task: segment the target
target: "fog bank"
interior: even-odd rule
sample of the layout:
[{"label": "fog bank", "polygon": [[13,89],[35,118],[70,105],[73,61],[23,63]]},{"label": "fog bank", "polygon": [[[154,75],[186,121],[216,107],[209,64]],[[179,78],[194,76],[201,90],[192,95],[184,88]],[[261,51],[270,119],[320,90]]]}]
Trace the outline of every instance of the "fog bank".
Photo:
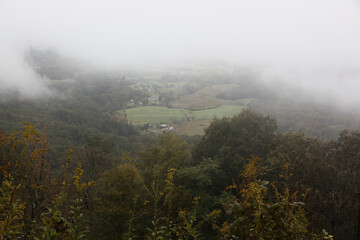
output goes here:
[{"label": "fog bank", "polygon": [[211,1],[139,0],[135,1],[89,0],[61,0],[1,0],[0,5],[0,88],[4,90],[16,87],[23,93],[41,93],[47,90],[41,79],[23,62],[23,51],[29,47],[48,48],[57,49],[61,54],[83,60],[104,68],[148,68],[152,67],[163,68],[199,61],[211,61],[222,60],[228,63],[247,66],[264,66],[269,80],[275,78],[295,86],[299,85],[311,92],[324,94],[341,99],[341,101],[351,103],[360,101],[355,90],[360,81],[360,3],[355,0],[299,0]]}]

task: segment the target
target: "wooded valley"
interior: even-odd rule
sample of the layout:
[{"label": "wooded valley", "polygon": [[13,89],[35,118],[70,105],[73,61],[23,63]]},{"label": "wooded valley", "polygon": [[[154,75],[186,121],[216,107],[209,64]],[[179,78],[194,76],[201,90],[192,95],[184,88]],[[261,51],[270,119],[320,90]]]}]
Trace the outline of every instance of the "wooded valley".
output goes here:
[{"label": "wooded valley", "polygon": [[51,96],[26,99],[14,92],[1,94],[0,111],[0,148],[1,184],[0,233],[1,239],[308,239],[356,239],[358,229],[360,158],[360,119],[356,113],[324,104],[314,103],[309,100],[297,101],[281,94],[282,90],[265,85],[257,79],[257,72],[244,69],[232,70],[225,66],[200,66],[178,69],[171,72],[133,72],[123,73],[80,70],[76,67],[52,68],[52,64],[59,65],[60,57],[53,53],[32,52],[34,58],[53,58],[45,61],[33,60],[34,68],[47,78]]}]

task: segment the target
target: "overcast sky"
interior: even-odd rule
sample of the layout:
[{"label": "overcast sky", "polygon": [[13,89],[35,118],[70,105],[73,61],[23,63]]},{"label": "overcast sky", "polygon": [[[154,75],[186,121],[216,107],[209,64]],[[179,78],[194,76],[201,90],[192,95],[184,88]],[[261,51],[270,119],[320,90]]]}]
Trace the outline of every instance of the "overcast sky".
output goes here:
[{"label": "overcast sky", "polygon": [[[337,86],[342,86],[339,73],[333,69],[345,69],[360,70],[360,1],[356,0],[227,0],[220,1],[200,0],[26,0],[0,0],[0,84],[2,89],[21,85],[31,87],[36,91],[45,91],[40,81],[23,62],[23,50],[30,46],[56,49],[63,55],[86,60],[98,65],[108,67],[127,66],[131,67],[166,66],[201,61],[223,60],[231,64],[267,66],[269,70],[268,77],[279,75],[288,82],[310,86],[314,83],[314,89],[326,88],[341,96],[348,91],[355,95],[354,87],[360,87],[359,75],[347,75],[346,85],[340,92]],[[316,70],[310,74],[309,69]],[[331,70],[324,73],[325,68]]]}]

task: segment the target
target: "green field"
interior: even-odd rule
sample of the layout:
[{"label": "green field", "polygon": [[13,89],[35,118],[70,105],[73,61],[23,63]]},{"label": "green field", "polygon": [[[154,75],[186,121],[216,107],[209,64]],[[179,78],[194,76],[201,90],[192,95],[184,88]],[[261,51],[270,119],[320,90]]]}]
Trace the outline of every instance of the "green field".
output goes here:
[{"label": "green field", "polygon": [[134,124],[137,124],[142,125],[148,123],[159,123],[163,122],[166,123],[175,121],[183,121],[185,120],[185,116],[182,111],[181,109],[174,108],[170,108],[154,106],[144,106],[142,107],[132,108],[124,110],[126,111],[127,119]]},{"label": "green field", "polygon": [[[204,134],[203,130],[208,126],[213,118],[231,117],[236,114],[240,113],[254,99],[239,99],[235,101],[222,99],[217,97],[220,92],[230,90],[239,85],[233,84],[220,84],[204,87],[190,94],[184,86],[188,86],[189,82],[185,81],[180,81],[163,84],[160,82],[156,83],[157,87],[155,88],[158,92],[155,91],[149,98],[149,103],[154,104],[151,106],[143,106],[134,108],[130,108],[125,110],[127,120],[135,125],[143,125],[149,123],[156,125],[162,123],[166,123],[174,127],[179,134],[193,135],[200,134]],[[151,99],[163,94],[170,94],[175,100],[170,103],[171,108],[160,106],[153,106],[156,104],[164,104],[159,101],[154,101]],[[192,87],[197,90],[197,83]],[[120,120],[122,115],[116,115]]]},{"label": "green field", "polygon": [[[176,121],[179,123],[172,126],[179,130],[179,134],[195,135],[196,134],[203,134],[203,129],[209,125],[209,120],[215,118],[230,117],[241,112],[246,106],[240,105],[225,105],[217,108],[204,110],[194,111],[190,111],[185,109],[175,108],[170,108],[155,106],[146,106],[134,108],[127,109],[125,110],[128,121],[134,124],[138,125],[142,125],[148,123],[156,124],[157,123],[170,123]],[[190,119],[190,121],[186,121],[186,118]]]},{"label": "green field", "polygon": [[194,115],[196,120],[202,120],[213,119],[214,117],[218,118],[227,117],[231,117],[236,114],[241,113],[241,112],[245,107],[246,106],[238,105],[225,105],[214,109],[201,110],[197,111],[193,111],[193,115]]},{"label": "green field", "polygon": [[194,93],[180,96],[179,98],[171,102],[170,103],[172,107],[189,109],[190,110],[214,109],[220,106],[224,105],[228,105],[233,103],[233,101],[218,98],[217,96],[220,92],[225,91],[232,88],[238,85],[230,84],[221,84],[215,85],[209,87],[205,87],[199,90]]}]

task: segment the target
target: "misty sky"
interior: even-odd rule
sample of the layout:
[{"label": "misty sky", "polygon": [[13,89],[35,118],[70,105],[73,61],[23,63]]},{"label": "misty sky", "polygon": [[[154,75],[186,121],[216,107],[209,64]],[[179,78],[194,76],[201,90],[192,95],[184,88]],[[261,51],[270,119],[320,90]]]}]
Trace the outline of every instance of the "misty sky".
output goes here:
[{"label": "misty sky", "polygon": [[[21,89],[24,93],[29,91],[42,92],[47,91],[40,80],[23,61],[23,51],[30,46],[55,49],[63,55],[84,60],[103,67],[164,67],[200,61],[212,61],[223,60],[228,63],[249,66],[253,65],[266,67],[268,79],[276,78],[317,91],[329,91],[334,95],[350,103],[357,100],[355,90],[360,88],[360,11],[360,2],[356,0],[229,0],[222,1],[200,0],[113,0],[0,0],[0,89],[24,86],[29,86]],[[346,71],[358,72],[354,74],[342,74]]]}]

